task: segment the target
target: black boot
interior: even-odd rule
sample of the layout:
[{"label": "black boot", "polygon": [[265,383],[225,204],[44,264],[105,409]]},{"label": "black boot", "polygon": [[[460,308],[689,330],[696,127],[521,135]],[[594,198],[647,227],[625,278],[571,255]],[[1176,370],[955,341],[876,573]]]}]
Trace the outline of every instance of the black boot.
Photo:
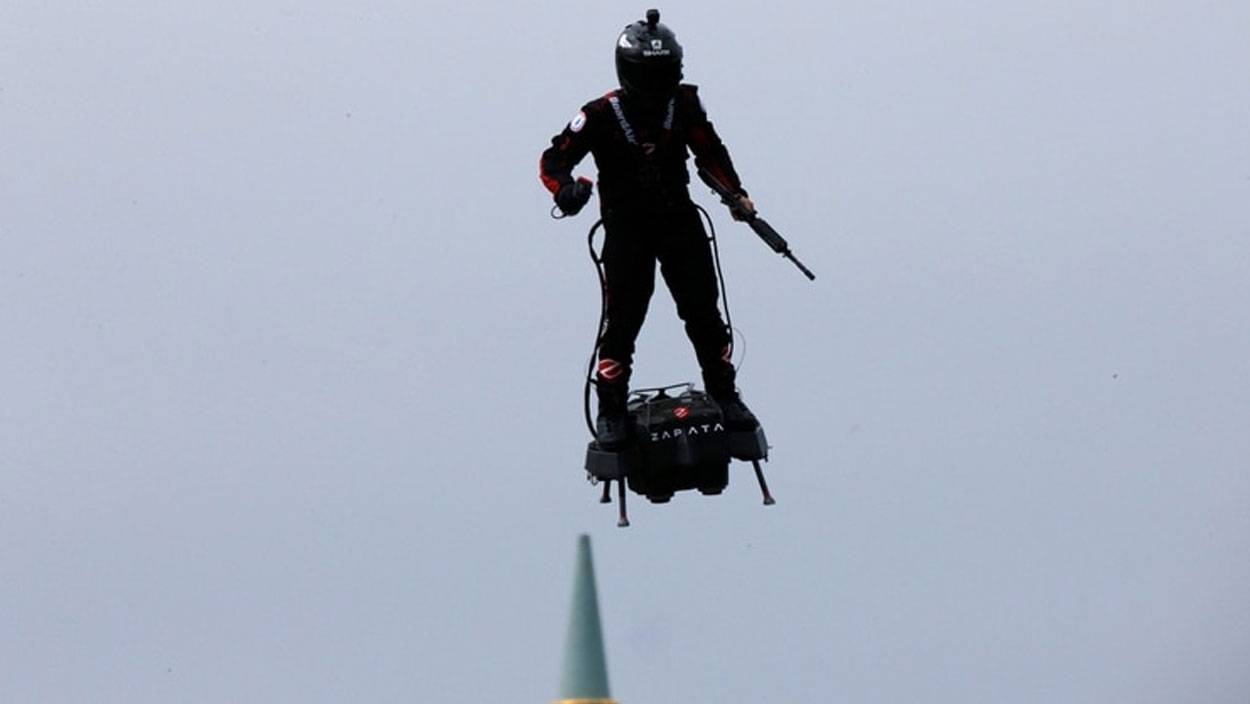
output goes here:
[{"label": "black boot", "polygon": [[705,383],[709,394],[721,409],[726,427],[729,431],[750,431],[759,426],[758,420],[742,400],[734,384],[735,374],[731,371],[711,377],[705,375]]},{"label": "black boot", "polygon": [[626,406],[628,391],[625,383],[610,384],[601,382],[596,385],[599,402],[599,409],[596,424],[596,441],[602,449],[611,451],[620,449],[630,441],[632,436],[632,422]]},{"label": "black boot", "polygon": [[741,399],[738,393],[735,391],[718,397],[712,396],[721,409],[727,429],[731,431],[747,431],[754,430],[759,424],[757,418]]}]

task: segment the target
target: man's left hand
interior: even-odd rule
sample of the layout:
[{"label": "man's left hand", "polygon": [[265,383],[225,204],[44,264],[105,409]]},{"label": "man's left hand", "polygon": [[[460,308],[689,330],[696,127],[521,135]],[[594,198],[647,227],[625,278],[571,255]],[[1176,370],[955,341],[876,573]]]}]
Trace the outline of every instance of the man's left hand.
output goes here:
[{"label": "man's left hand", "polygon": [[[740,195],[738,198],[738,204],[741,210],[753,216],[756,210],[752,200],[747,195]],[[749,218],[742,216],[737,208],[733,208],[731,212],[733,219],[737,221],[745,221]]]}]

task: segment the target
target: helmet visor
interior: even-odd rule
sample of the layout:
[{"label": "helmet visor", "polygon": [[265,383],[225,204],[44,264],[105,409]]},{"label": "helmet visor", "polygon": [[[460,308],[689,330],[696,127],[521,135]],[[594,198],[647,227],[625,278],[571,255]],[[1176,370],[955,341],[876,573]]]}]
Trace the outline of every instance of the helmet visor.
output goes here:
[{"label": "helmet visor", "polygon": [[683,76],[681,62],[665,62],[661,63],[643,62],[625,62],[622,68],[622,86],[628,91],[637,93],[637,97],[650,101],[666,100],[675,92]]}]

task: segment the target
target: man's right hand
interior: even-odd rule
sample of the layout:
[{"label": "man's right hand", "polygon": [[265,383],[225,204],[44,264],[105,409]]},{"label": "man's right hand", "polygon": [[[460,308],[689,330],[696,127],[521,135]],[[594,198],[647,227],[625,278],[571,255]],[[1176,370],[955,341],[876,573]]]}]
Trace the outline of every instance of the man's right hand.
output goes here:
[{"label": "man's right hand", "polygon": [[556,203],[562,213],[569,216],[576,215],[588,202],[593,189],[593,183],[586,177],[579,177],[575,182],[566,184],[560,188],[555,197]]}]

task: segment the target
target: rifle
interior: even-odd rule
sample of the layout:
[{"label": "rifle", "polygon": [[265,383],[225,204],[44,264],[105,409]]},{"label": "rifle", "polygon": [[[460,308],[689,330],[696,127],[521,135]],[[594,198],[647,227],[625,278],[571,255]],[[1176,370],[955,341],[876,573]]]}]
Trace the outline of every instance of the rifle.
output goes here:
[{"label": "rifle", "polygon": [[793,255],[785,239],[770,225],[754,211],[747,211],[742,205],[737,195],[704,168],[698,168],[698,174],[702,180],[718,194],[722,202],[727,206],[741,219],[746,222],[759,237],[773,250],[793,262],[809,280],[815,280],[815,275]]}]

